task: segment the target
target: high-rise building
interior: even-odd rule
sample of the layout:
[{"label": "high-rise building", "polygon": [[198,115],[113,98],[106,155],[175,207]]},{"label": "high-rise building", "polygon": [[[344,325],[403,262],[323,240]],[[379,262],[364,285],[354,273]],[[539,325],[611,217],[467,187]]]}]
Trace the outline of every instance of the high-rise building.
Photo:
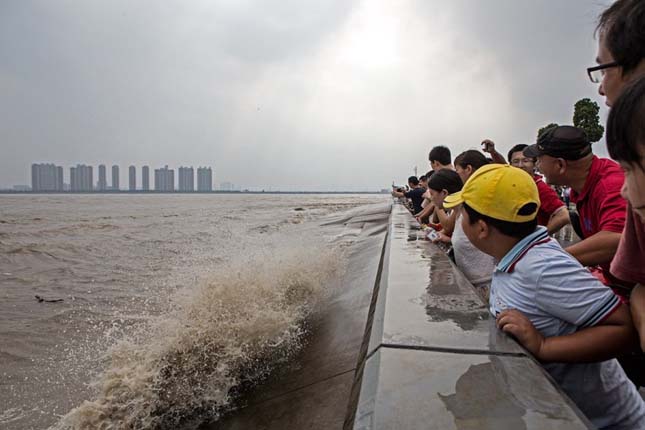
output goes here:
[{"label": "high-rise building", "polygon": [[181,192],[190,192],[194,191],[194,171],[193,167],[180,167],[178,171],[178,190]]},{"label": "high-rise building", "polygon": [[106,165],[102,164],[98,166],[98,177],[97,190],[99,191],[103,191],[107,190],[107,188]]},{"label": "high-rise building", "polygon": [[84,192],[93,191],[93,170],[92,166],[88,166],[83,164],[79,164],[75,167],[70,167],[70,190],[73,192]]},{"label": "high-rise building", "polygon": [[149,183],[149,167],[147,166],[143,166],[142,169],[142,190],[144,191],[148,191],[150,190]]},{"label": "high-rise building", "polygon": [[32,164],[32,191],[36,192],[41,191],[63,191],[63,168],[50,163],[47,164]]},{"label": "high-rise building", "polygon": [[57,166],[57,185],[56,187],[57,191],[62,191],[64,190],[63,173],[63,167],[61,166]]},{"label": "high-rise building", "polygon": [[135,191],[136,189],[136,167],[132,165],[129,168],[129,191]]},{"label": "high-rise building", "polygon": [[120,189],[119,180],[119,166],[117,165],[113,165],[112,168],[112,190],[116,190],[115,191]]},{"label": "high-rise building", "polygon": [[201,167],[197,169],[197,190],[202,192],[211,191],[213,190],[213,186],[212,169],[209,167]]},{"label": "high-rise building", "polygon": [[167,165],[163,168],[155,169],[155,190],[163,192],[174,192],[174,169],[169,169]]}]

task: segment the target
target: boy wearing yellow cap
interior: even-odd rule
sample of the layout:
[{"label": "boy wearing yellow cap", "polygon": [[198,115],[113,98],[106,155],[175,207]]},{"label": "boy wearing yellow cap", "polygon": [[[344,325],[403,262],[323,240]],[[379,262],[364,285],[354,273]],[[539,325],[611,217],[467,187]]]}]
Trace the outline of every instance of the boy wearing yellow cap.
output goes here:
[{"label": "boy wearing yellow cap", "polygon": [[494,257],[497,262],[491,283],[489,307],[500,329],[515,336],[522,345],[536,357],[597,428],[645,428],[645,404],[614,357],[630,348],[636,338],[628,309],[612,291],[605,287],[555,241],[549,237],[545,228],[537,225],[536,218],[540,202],[537,188],[531,176],[522,170],[508,165],[492,164],[479,168],[467,181],[461,192],[445,197],[444,206],[453,207],[462,204],[462,227],[469,240],[482,251]]}]

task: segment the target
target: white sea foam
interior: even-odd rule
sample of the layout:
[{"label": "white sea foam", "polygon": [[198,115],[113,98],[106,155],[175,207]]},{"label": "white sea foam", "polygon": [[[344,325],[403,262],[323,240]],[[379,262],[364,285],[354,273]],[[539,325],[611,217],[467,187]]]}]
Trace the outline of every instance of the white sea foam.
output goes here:
[{"label": "white sea foam", "polygon": [[288,254],[257,257],[225,267],[197,288],[183,290],[175,299],[176,309],[168,315],[161,316],[134,335],[119,342],[110,349],[106,357],[106,369],[96,383],[96,399],[84,402],[61,419],[54,429],[150,429],[191,428],[206,420],[216,420],[234,407],[241,388],[256,384],[278,366],[293,357],[303,346],[307,319],[320,305],[341,268],[341,259],[337,252],[291,248]]}]

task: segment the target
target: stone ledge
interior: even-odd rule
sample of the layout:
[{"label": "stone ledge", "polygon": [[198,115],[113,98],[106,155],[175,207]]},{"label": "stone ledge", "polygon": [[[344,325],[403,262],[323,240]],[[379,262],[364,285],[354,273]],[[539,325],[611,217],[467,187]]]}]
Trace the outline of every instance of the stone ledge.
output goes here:
[{"label": "stone ledge", "polygon": [[361,386],[355,411],[349,410],[345,428],[361,429],[480,428],[517,429],[522,428],[559,429],[593,428],[589,422],[534,359],[513,340],[495,328],[494,322],[472,286],[442,250],[425,239],[415,220],[401,204],[394,204],[392,210],[372,323],[364,362],[359,364],[355,382]]}]

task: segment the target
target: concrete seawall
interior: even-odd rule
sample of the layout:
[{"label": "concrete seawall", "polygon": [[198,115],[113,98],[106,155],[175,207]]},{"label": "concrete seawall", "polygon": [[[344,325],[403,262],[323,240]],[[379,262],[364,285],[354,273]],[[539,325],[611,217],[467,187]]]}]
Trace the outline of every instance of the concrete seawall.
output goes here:
[{"label": "concrete seawall", "polygon": [[372,206],[365,210],[346,213],[326,222],[326,228],[336,228],[339,236],[352,237],[347,270],[340,280],[327,308],[312,322],[310,342],[293,365],[276,373],[264,384],[245,397],[246,405],[223,421],[201,427],[211,429],[451,429],[579,429],[592,428],[588,421],[558,388],[538,363],[510,338],[497,330],[486,308],[469,283],[442,250],[423,238],[415,220],[401,204]]},{"label": "concrete seawall", "polygon": [[492,318],[470,284],[442,250],[424,239],[417,224],[406,209],[397,204],[393,206],[386,249],[386,256],[365,361],[357,375],[355,387],[361,387],[355,414],[346,421],[345,428],[362,429],[576,429],[593,428],[588,421],[559,389],[539,364],[513,340],[497,329]]}]

